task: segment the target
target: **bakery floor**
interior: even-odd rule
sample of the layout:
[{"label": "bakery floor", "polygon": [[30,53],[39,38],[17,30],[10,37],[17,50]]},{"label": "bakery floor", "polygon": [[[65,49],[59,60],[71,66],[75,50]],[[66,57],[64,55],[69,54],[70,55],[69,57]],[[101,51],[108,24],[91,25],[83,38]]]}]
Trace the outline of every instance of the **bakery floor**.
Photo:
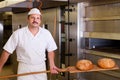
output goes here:
[{"label": "bakery floor", "polygon": [[[0,76],[11,75],[9,74],[14,74],[12,67],[12,65],[8,64],[3,67],[2,72],[0,72]],[[5,79],[0,79],[1,80],[16,80],[16,78],[3,78]]]}]

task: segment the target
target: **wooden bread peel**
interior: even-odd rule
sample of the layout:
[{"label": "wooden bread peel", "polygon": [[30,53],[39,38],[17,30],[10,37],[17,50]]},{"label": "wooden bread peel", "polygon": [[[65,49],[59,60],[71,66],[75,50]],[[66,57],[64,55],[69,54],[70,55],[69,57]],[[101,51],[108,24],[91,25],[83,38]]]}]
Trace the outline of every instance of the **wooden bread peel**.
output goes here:
[{"label": "wooden bread peel", "polygon": [[[90,70],[84,71],[79,70],[74,66],[70,66],[66,68],[58,70],[60,71],[58,72],[68,72],[73,73],[86,72],[99,71],[111,70],[115,70],[120,68],[116,65],[114,68],[108,69],[103,69],[99,67],[96,65],[94,65],[94,68]],[[16,74],[4,76],[0,76],[0,79],[6,78],[10,78],[14,77],[23,76],[37,74],[46,73],[50,73],[50,70],[46,70],[48,71],[42,71],[34,72],[26,73]]]},{"label": "wooden bread peel", "polygon": [[119,67],[117,65],[113,68],[109,69],[105,69],[101,68],[96,65],[94,65],[93,69],[85,71],[83,71],[76,69],[76,67],[75,66],[71,66],[71,70],[68,72],[72,73],[85,72],[100,71],[113,70],[119,69]]}]

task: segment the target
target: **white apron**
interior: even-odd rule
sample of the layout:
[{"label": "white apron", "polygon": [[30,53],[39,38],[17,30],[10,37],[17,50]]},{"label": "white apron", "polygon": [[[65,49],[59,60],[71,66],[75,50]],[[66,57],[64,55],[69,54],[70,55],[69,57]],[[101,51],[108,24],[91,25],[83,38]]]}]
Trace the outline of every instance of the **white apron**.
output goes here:
[{"label": "white apron", "polygon": [[[18,68],[18,74],[23,73],[36,72],[41,71],[45,71],[46,69],[45,63],[41,63],[41,65],[30,65],[23,63],[19,63]],[[47,80],[47,74],[46,73],[42,73],[40,74],[36,74],[23,76],[20,76],[16,79],[19,80]]]}]

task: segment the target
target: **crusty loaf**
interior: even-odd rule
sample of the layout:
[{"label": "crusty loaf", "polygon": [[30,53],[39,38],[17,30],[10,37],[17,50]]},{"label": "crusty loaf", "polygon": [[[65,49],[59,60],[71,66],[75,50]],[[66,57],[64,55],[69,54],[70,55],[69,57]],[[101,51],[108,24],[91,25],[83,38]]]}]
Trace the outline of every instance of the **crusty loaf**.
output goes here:
[{"label": "crusty loaf", "polygon": [[89,70],[93,68],[93,63],[89,60],[84,59],[82,60],[77,61],[76,66],[76,68],[80,70],[85,71]]},{"label": "crusty loaf", "polygon": [[102,58],[98,60],[98,66],[102,67],[100,68],[109,69],[115,67],[116,64],[114,60],[109,58]]}]

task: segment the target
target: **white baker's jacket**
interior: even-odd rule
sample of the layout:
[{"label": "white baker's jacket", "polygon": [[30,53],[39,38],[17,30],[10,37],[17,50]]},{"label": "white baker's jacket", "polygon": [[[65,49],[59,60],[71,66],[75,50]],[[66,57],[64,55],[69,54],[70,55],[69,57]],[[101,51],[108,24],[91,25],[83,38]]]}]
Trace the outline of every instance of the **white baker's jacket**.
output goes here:
[{"label": "white baker's jacket", "polygon": [[56,44],[52,36],[49,31],[45,29],[40,27],[39,30],[39,31],[34,37],[30,31],[29,30],[27,25],[26,27],[16,30],[11,36],[3,48],[4,49],[10,53],[11,53],[11,55],[16,48],[17,57],[17,61],[22,62],[28,64],[36,65],[41,63],[46,60],[45,51],[46,49],[48,52],[56,50],[57,48]]}]

